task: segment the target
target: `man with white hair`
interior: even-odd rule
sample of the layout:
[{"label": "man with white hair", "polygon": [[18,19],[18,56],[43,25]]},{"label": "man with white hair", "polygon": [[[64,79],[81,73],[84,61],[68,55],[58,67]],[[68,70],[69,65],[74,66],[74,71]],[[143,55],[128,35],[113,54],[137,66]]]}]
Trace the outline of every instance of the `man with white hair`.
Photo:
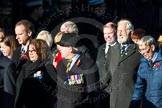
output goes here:
[{"label": "man with white hair", "polygon": [[60,31],[66,33],[73,33],[77,35],[78,35],[78,31],[79,32],[77,25],[73,22],[71,21],[67,21],[63,23],[60,28]]},{"label": "man with white hair", "polygon": [[[76,36],[79,34],[79,30],[77,24],[75,22],[71,21],[67,21],[63,23],[60,28],[60,31],[64,33],[73,33],[75,37]],[[86,54],[86,56],[91,57],[92,57],[92,55],[90,51],[90,48],[89,50],[85,44],[85,40],[87,39],[83,40],[79,42],[81,45],[81,46],[77,48],[79,52],[80,51],[82,53]],[[90,42],[89,44],[91,44]]]},{"label": "man with white hair", "polygon": [[110,98],[110,108],[128,108],[132,97],[135,83],[136,79],[137,70],[140,62],[141,55],[138,51],[137,46],[134,44],[132,44],[130,36],[134,29],[133,25],[132,24],[129,20],[120,20],[117,25],[117,40],[119,43],[119,44],[115,46],[110,48],[108,53],[106,62],[104,76],[105,78],[102,79],[103,85],[105,85],[109,88]]}]

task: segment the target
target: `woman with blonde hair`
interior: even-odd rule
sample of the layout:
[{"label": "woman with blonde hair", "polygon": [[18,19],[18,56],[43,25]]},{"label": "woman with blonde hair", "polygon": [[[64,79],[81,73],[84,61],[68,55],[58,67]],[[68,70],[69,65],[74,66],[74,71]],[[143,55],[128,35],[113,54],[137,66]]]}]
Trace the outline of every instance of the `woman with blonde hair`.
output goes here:
[{"label": "woman with blonde hair", "polygon": [[36,38],[37,39],[41,39],[46,41],[48,46],[51,48],[53,44],[53,39],[52,35],[49,31],[43,30],[39,32]]},{"label": "woman with blonde hair", "polygon": [[59,61],[63,59],[59,50],[59,46],[61,46],[57,44],[61,39],[64,33],[62,32],[58,32],[60,33],[57,33],[54,39],[54,44],[55,42],[57,49],[56,47],[55,52],[53,56],[53,64],[56,69],[58,68],[58,65]]}]

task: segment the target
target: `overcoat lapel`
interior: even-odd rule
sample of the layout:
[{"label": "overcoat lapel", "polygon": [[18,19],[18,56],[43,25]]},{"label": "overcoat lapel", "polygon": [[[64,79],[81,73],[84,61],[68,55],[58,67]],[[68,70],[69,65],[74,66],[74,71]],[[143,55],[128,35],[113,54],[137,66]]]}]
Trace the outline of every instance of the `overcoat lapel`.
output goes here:
[{"label": "overcoat lapel", "polygon": [[[116,57],[113,57],[113,61],[115,61],[115,62],[120,60],[121,56],[120,55],[120,44],[116,45],[111,51],[113,53],[110,53]],[[117,47],[119,48],[114,48]],[[111,46],[111,48],[112,48],[112,47]]]},{"label": "overcoat lapel", "polygon": [[102,53],[103,51],[105,54],[106,45],[105,43],[102,49]]},{"label": "overcoat lapel", "polygon": [[133,54],[135,51],[135,45],[131,44],[132,45],[129,45],[123,56],[121,56],[119,63],[123,61]]}]

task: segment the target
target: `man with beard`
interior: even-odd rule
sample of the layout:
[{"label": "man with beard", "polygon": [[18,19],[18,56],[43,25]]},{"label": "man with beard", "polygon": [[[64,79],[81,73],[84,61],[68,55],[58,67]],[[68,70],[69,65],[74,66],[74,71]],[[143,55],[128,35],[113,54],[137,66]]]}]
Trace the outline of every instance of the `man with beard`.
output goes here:
[{"label": "man with beard", "polygon": [[125,19],[118,21],[117,30],[117,40],[119,43],[119,44],[113,47],[110,47],[107,57],[105,68],[104,77],[106,77],[102,79],[102,82],[105,87],[108,87],[110,95],[110,108],[128,108],[130,103],[134,88],[134,86],[136,79],[136,75],[137,71],[140,61],[141,56],[139,52],[138,51],[137,46],[134,44],[132,44],[130,36],[134,29],[133,25],[132,24],[129,20],[123,20]]}]

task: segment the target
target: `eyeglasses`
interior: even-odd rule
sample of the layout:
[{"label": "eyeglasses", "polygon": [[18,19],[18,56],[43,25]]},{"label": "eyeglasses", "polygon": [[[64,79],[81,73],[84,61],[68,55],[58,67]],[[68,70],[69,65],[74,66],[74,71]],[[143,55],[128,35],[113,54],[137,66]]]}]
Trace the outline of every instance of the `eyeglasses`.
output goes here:
[{"label": "eyeglasses", "polygon": [[151,48],[152,47],[150,47],[143,49],[139,49],[139,52],[142,53],[149,53]]},{"label": "eyeglasses", "polygon": [[35,53],[37,51],[35,50],[28,50],[28,53]]}]

